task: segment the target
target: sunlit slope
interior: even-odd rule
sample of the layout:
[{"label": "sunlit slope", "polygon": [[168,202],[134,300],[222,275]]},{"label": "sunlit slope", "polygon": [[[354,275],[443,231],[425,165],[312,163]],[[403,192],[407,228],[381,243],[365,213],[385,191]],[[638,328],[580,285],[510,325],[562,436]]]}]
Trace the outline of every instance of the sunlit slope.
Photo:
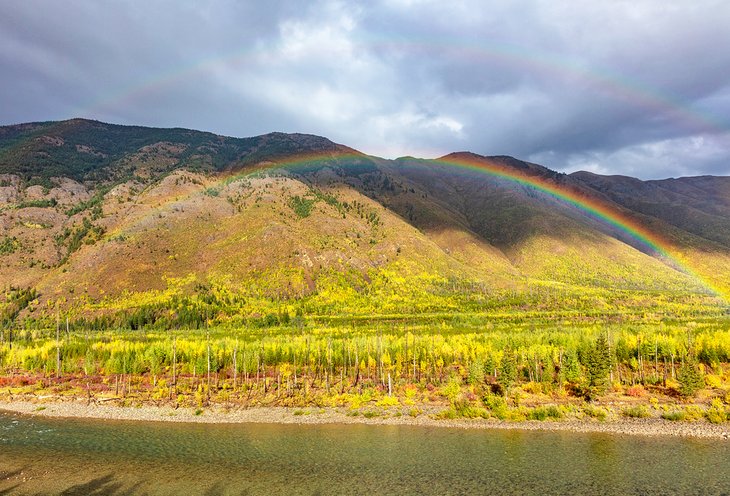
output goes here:
[{"label": "sunlit slope", "polygon": [[[566,206],[555,199],[526,187],[472,171],[461,171],[423,161],[402,160],[394,170],[423,190],[432,205],[442,205],[467,228],[485,242],[501,250],[519,272],[530,279],[581,285],[633,289],[662,289],[676,291],[702,291],[702,284],[694,278],[639,250],[625,234],[601,223],[577,209]],[[535,173],[542,173],[532,164],[525,164],[535,168]],[[407,204],[400,209],[410,209]],[[546,173],[554,173],[543,168]]]},{"label": "sunlit slope", "polygon": [[678,258],[713,285],[718,290],[730,299],[730,177],[705,176],[646,181],[624,176],[605,176],[579,171],[570,176],[609,198],[622,207],[648,218],[657,220],[659,228],[675,246]]},{"label": "sunlit slope", "polygon": [[[75,307],[81,312],[106,312],[157,301],[221,292],[223,298],[245,298],[245,311],[255,314],[261,305],[296,301],[329,312],[388,312],[487,308],[503,304],[525,309],[569,307],[580,294],[613,304],[627,291],[642,295],[703,295],[709,287],[730,290],[730,251],[725,241],[726,178],[687,178],[660,185],[668,191],[654,197],[652,208],[631,204],[624,196],[639,195],[644,187],[626,179],[600,181],[592,176],[566,175],[508,157],[481,157],[471,154],[453,154],[450,158],[491,161],[522,176],[538,178],[605,203],[661,235],[674,248],[670,258],[651,251],[626,232],[534,188],[506,179],[433,161],[405,158],[392,161],[370,157],[318,136],[276,133],[242,140],[187,130],[115,126],[91,121],[77,120],[0,128],[0,278],[7,295],[0,305],[10,309],[13,288],[34,289],[38,294],[21,316],[49,314],[56,308]],[[683,201],[693,214],[674,221],[672,215],[653,211],[682,212]]]},{"label": "sunlit slope", "polygon": [[127,184],[106,194],[101,222],[106,232],[98,241],[81,247],[63,266],[55,268],[37,283],[38,290],[50,299],[82,294],[93,300],[167,288],[171,281],[185,279],[190,291],[197,284],[217,283],[246,294],[289,299],[329,293],[332,299],[358,295],[397,284],[405,291],[434,291],[451,281],[476,281],[493,288],[513,287],[519,284],[512,269],[504,263],[503,257],[464,234],[466,246],[462,251],[483,262],[492,259],[500,261],[487,271],[471,266],[463,256],[455,256],[389,210],[353,189],[342,185],[320,188],[291,177],[258,175],[224,182],[190,172],[176,172],[145,190],[129,203],[115,200]]}]

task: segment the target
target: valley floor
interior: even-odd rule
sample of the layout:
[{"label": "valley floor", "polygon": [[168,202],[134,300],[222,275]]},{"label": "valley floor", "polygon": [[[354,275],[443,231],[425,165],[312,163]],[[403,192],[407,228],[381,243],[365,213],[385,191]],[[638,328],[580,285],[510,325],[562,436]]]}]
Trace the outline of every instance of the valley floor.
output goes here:
[{"label": "valley floor", "polygon": [[111,421],[219,423],[340,424],[399,425],[421,426],[428,428],[510,429],[528,431],[559,431],[649,436],[672,436],[694,438],[730,439],[730,425],[715,424],[700,420],[692,422],[678,422],[665,420],[657,416],[646,418],[628,418],[614,413],[615,408],[608,407],[609,415],[604,422],[591,418],[566,418],[559,420],[538,420],[504,421],[493,418],[487,419],[443,418],[443,412],[447,411],[447,407],[426,407],[417,414],[405,414],[399,409],[388,408],[380,409],[376,412],[371,409],[328,408],[258,407],[249,408],[218,406],[203,408],[178,408],[166,405],[161,406],[148,404],[133,406],[124,406],[108,403],[89,403],[85,400],[40,397],[7,400],[0,400],[0,410],[22,414],[52,417],[101,419]]}]

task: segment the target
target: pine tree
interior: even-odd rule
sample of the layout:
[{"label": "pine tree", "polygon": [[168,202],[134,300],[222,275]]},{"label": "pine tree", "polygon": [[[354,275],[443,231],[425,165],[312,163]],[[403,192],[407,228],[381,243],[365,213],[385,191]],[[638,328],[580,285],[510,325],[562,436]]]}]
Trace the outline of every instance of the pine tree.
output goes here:
[{"label": "pine tree", "polygon": [[693,354],[688,354],[677,374],[677,378],[680,384],[680,392],[682,395],[687,397],[692,396],[698,391],[704,387],[704,379],[699,367],[699,363]]},{"label": "pine tree", "polygon": [[517,376],[517,366],[515,357],[511,350],[506,350],[500,363],[499,374],[497,380],[502,389],[505,394],[509,388],[514,384]]},{"label": "pine tree", "polygon": [[589,386],[593,393],[599,394],[604,393],[608,385],[608,380],[610,371],[613,364],[613,355],[605,335],[601,334],[597,339],[594,345],[589,352],[587,363]]},{"label": "pine tree", "polygon": [[580,380],[581,372],[580,363],[576,354],[574,351],[569,351],[565,353],[563,364],[563,369],[560,371],[563,373],[565,380],[571,383],[576,383]]}]

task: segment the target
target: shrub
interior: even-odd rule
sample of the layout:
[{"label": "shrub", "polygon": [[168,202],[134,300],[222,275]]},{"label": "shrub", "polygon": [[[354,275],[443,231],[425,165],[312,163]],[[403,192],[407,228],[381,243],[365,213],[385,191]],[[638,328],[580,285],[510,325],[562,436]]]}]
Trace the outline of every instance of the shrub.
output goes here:
[{"label": "shrub", "polygon": [[722,380],[721,377],[715,374],[707,374],[704,379],[707,386],[714,388],[721,388],[722,384]]},{"label": "shrub", "polygon": [[299,196],[295,196],[289,199],[289,205],[299,218],[304,218],[309,216],[315,203],[317,202],[317,199],[303,198]]},{"label": "shrub", "polygon": [[673,421],[680,421],[685,420],[686,416],[685,412],[681,410],[675,410],[662,413],[661,418],[666,420]]},{"label": "shrub", "polygon": [[522,386],[522,390],[528,393],[533,394],[539,394],[543,392],[543,386],[541,383],[535,382],[528,382]]},{"label": "shrub", "polygon": [[394,396],[385,396],[376,402],[376,406],[383,407],[390,407],[399,406],[400,404],[398,399]]},{"label": "shrub", "polygon": [[507,410],[506,420],[517,422],[526,421],[528,416],[528,410],[524,407],[518,407],[516,408],[512,408]]},{"label": "shrub", "polygon": [[489,394],[482,399],[485,405],[490,411],[492,415],[501,420],[505,420],[509,414],[509,410],[506,401],[503,397]]},{"label": "shrub", "polygon": [[452,404],[456,401],[461,391],[461,387],[459,382],[456,377],[452,377],[449,381],[447,385],[443,387],[441,391],[442,395],[448,399]]},{"label": "shrub", "polygon": [[702,419],[704,415],[703,410],[699,406],[695,405],[688,405],[684,410],[684,420],[689,421],[694,421]]},{"label": "shrub", "polygon": [[583,412],[590,417],[594,418],[600,421],[605,421],[608,416],[608,411],[604,408],[592,405],[588,405],[584,407]]},{"label": "shrub", "polygon": [[712,400],[710,407],[705,413],[705,416],[709,422],[717,424],[722,423],[728,420],[728,415],[722,402],[718,397]]},{"label": "shrub", "polygon": [[489,412],[484,408],[477,407],[466,401],[457,401],[452,404],[450,408],[439,413],[438,417],[444,419],[469,418],[489,418]]},{"label": "shrub", "polygon": [[629,387],[626,391],[626,396],[637,397],[642,397],[646,395],[646,391],[642,385],[635,385],[637,386],[633,386]]},{"label": "shrub", "polygon": [[20,246],[20,244],[17,239],[18,238],[6,236],[0,239],[0,255],[9,254],[14,253]]},{"label": "shrub", "polygon": [[532,420],[536,420],[543,421],[549,419],[555,420],[559,420],[563,417],[563,413],[561,409],[556,405],[550,405],[548,406],[540,406],[533,409],[528,413],[528,419]]},{"label": "shrub", "polygon": [[634,418],[647,418],[651,416],[651,414],[648,410],[645,405],[636,405],[638,406],[629,407],[625,408],[622,412],[625,417]]}]

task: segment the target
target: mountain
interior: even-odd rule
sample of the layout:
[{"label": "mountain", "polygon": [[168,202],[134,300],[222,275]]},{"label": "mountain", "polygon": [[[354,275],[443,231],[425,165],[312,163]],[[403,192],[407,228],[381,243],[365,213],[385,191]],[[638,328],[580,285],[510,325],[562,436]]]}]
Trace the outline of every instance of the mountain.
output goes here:
[{"label": "mountain", "polygon": [[[203,314],[223,322],[274,315],[397,315],[417,313],[477,311],[565,311],[648,312],[653,306],[683,313],[725,305],[711,290],[727,296],[730,288],[730,177],[701,177],[649,181],[581,172],[567,175],[509,157],[485,157],[468,153],[451,154],[438,160],[376,158],[313,135],[275,133],[249,138],[232,138],[191,130],[122,126],[77,119],[0,127],[0,279],[6,291],[0,303],[4,323],[47,322],[59,311],[98,323],[200,323]],[[663,240],[659,252],[617,224],[592,215],[581,204],[600,206]],[[580,201],[565,201],[549,191],[561,191]]]}]

